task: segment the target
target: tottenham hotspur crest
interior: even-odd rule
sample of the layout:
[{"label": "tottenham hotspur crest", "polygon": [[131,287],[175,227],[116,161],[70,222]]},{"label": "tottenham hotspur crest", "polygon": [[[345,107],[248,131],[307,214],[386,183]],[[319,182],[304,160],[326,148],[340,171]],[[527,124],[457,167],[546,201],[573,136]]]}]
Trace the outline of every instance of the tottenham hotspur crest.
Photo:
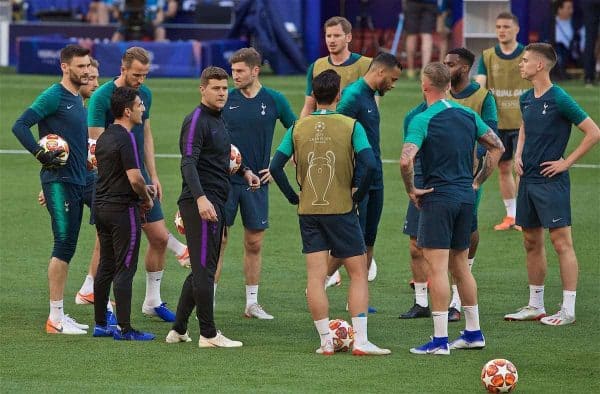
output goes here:
[{"label": "tottenham hotspur crest", "polygon": [[542,114],[545,115],[546,113],[546,109],[548,108],[548,104],[545,102],[544,101]]},{"label": "tottenham hotspur crest", "polygon": [[262,112],[261,110],[261,115],[264,115],[262,116],[266,115],[266,112],[265,111],[267,107],[264,103],[261,102],[261,106]]}]

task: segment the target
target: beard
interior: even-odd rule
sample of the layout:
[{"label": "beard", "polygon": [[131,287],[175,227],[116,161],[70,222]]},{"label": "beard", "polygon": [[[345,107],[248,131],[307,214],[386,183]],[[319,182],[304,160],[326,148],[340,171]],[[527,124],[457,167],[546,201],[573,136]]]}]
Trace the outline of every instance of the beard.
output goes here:
[{"label": "beard", "polygon": [[69,75],[69,79],[72,84],[78,87],[80,87],[84,85],[87,85],[88,81],[88,75],[86,74],[82,75],[78,77],[70,73]]}]

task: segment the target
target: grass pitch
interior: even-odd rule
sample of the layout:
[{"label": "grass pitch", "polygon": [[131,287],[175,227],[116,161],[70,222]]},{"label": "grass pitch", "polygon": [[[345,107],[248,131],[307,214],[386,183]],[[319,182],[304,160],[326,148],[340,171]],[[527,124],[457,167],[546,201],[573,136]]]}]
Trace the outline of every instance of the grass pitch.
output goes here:
[{"label": "grass pitch", "polygon": [[[488,342],[483,351],[454,351],[450,357],[423,357],[409,354],[408,348],[424,343],[432,332],[431,319],[399,320],[398,315],[413,305],[406,237],[401,233],[407,201],[396,163],[384,164],[385,204],[375,252],[380,274],[370,286],[372,304],[379,312],[369,317],[369,338],[375,343],[392,349],[392,356],[376,358],[357,358],[345,353],[326,358],[313,354],[319,342],[304,298],[305,270],[295,210],[284,199],[275,185],[271,186],[271,227],[266,234],[259,300],[276,319],[272,321],[247,320],[242,317],[245,299],[240,218],[233,228],[217,296],[216,323],[227,336],[244,341],[243,349],[197,349],[198,328],[193,320],[190,325],[193,343],[168,345],[163,342],[170,325],[141,316],[145,284],[142,260],[135,278],[132,321],[136,327],[158,334],[152,343],[123,343],[86,336],[47,336],[43,330],[48,311],[46,268],[52,241],[47,212],[37,204],[36,197],[39,190],[38,165],[31,155],[0,153],[0,290],[2,315],[0,330],[0,386],[7,392],[189,392],[202,390],[221,392],[483,392],[479,377],[481,368],[490,358],[508,358],[519,368],[519,392],[598,392],[600,368],[599,324],[600,242],[600,149],[596,148],[580,161],[588,166],[571,169],[574,242],[580,265],[576,325],[550,328],[533,322],[503,322],[502,316],[527,303],[528,292],[521,233],[514,231],[498,233],[491,228],[505,213],[498,191],[496,174],[487,183],[479,214],[481,241],[473,272],[478,280],[481,323]],[[154,98],[151,119],[157,154],[178,154],[177,143],[182,119],[200,100],[195,80],[148,79]],[[6,73],[0,75],[0,150],[22,150],[10,130],[15,120],[42,90],[59,78],[44,76],[23,76]],[[395,160],[401,155],[403,114],[422,100],[418,83],[402,80],[382,99],[382,158]],[[74,305],[74,297],[84,279],[94,238],[94,228],[83,223],[77,253],[72,261],[65,299],[65,311],[86,324],[93,324],[93,307]],[[160,156],[156,163],[164,191],[163,207],[169,229],[176,233],[172,221],[181,184],[178,159]],[[262,77],[262,83],[284,92],[296,113],[300,111],[304,95],[304,77]],[[174,309],[186,271],[169,255],[161,296]],[[556,255],[547,243],[549,266],[546,284],[546,307],[549,313],[557,311],[562,295]],[[600,119],[600,96],[597,89],[584,89],[578,82],[563,85],[597,123]],[[346,308],[347,275],[341,287],[329,290],[331,317],[349,319]],[[464,322],[449,324],[449,335],[454,338],[464,326]],[[567,153],[581,140],[581,133],[574,129]],[[279,125],[274,140],[275,148],[284,132]],[[143,241],[140,256],[147,249]]]}]

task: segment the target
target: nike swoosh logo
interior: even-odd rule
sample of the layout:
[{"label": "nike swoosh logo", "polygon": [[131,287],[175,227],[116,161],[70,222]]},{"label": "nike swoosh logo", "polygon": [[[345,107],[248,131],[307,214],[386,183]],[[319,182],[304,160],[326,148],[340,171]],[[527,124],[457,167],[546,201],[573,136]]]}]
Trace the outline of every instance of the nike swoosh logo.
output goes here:
[{"label": "nike swoosh logo", "polygon": [[557,218],[559,219],[552,219],[552,222],[555,223],[563,219],[561,218]]},{"label": "nike swoosh logo", "polygon": [[268,222],[266,220],[262,220],[261,222],[262,224],[266,224]]},{"label": "nike swoosh logo", "polygon": [[63,332],[63,328],[62,326],[58,327],[51,324],[47,324],[58,332],[62,333]]},{"label": "nike swoosh logo", "polygon": [[230,110],[235,109],[240,107],[238,106],[229,106],[229,107]]},{"label": "nike swoosh logo", "polygon": [[74,105],[68,105],[66,106],[67,110],[71,109]]},{"label": "nike swoosh logo", "polygon": [[368,109],[368,113],[371,113],[373,110],[372,109]]}]

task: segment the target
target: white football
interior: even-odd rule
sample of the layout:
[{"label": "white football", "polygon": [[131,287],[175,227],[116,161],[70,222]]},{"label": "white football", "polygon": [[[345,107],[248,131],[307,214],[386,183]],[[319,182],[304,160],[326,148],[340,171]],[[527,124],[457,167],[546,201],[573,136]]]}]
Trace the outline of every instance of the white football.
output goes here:
[{"label": "white football", "polygon": [[63,138],[58,135],[54,134],[48,134],[42,138],[38,141],[39,146],[43,148],[45,152],[62,151],[63,152],[59,157],[63,165],[67,162],[69,155],[69,147],[67,143]]},{"label": "white football", "polygon": [[241,165],[242,161],[242,159],[241,154],[239,150],[235,145],[231,144],[230,158],[229,169],[230,174],[235,174],[239,169]]},{"label": "white football", "polygon": [[185,230],[184,223],[179,210],[177,210],[174,220],[175,225],[178,232],[183,235],[185,234]]},{"label": "white football", "polygon": [[334,350],[337,352],[346,352],[350,350],[354,342],[354,331],[352,326],[346,321],[342,319],[335,319],[329,321],[329,328],[333,338]]}]

